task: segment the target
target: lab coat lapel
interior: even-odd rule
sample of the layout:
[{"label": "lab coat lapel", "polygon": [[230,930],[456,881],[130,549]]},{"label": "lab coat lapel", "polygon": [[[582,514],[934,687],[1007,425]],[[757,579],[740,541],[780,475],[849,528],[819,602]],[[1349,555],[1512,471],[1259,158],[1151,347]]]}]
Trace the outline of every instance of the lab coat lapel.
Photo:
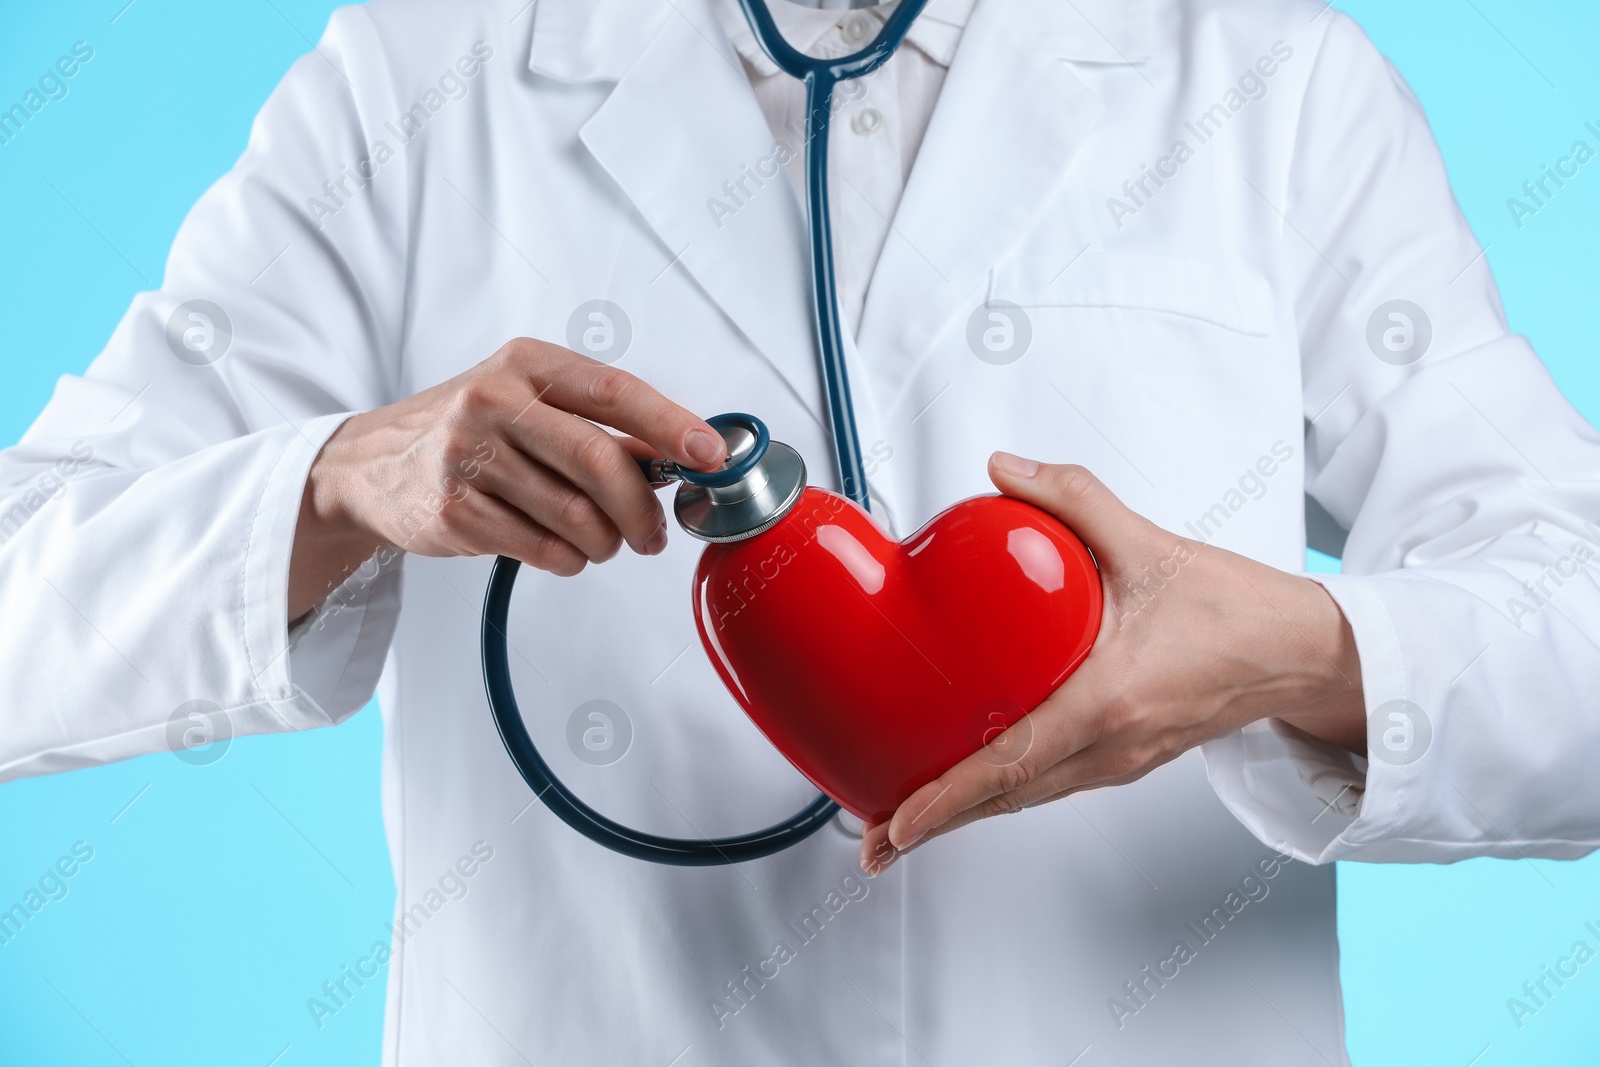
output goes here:
[{"label": "lab coat lapel", "polygon": [[1149,55],[1151,0],[1009,0],[983,0],[976,7],[953,60],[870,286],[858,338],[886,413],[892,412],[921,360],[945,330],[957,329],[984,296],[979,287],[991,265],[1025,234],[1027,224],[1061,182],[1105,107],[1073,70],[1073,60],[1118,64],[1139,62]]},{"label": "lab coat lapel", "polygon": [[[904,526],[906,517],[900,506],[893,463],[883,463],[884,454],[881,450],[888,446],[892,449],[888,427],[881,414],[882,409],[869,368],[853,336],[846,329],[842,337],[856,426],[863,453],[863,463],[870,500],[869,510],[886,532],[897,538],[911,532]],[[814,472],[811,479],[814,484],[819,480]],[[830,475],[833,474],[830,454]]]},{"label": "lab coat lapel", "polygon": [[667,270],[686,270],[789,384],[801,402],[821,418],[820,381],[814,358],[804,220],[774,152],[774,142],[740,63],[706,2],[697,0],[677,4],[625,72],[603,105],[581,130],[582,142],[628,196],[674,260]]}]

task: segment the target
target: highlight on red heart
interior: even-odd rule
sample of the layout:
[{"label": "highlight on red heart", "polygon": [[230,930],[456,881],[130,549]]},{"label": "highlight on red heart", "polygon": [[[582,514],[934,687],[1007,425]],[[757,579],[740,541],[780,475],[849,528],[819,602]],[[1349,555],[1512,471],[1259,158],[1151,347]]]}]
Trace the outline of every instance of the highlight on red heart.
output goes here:
[{"label": "highlight on red heart", "polygon": [[[886,537],[865,511],[839,495],[813,487],[778,525],[753,539],[708,547],[699,564],[693,590],[696,623],[706,652],[729,691],[767,738],[816,786],[856,816],[870,822],[886,820],[914,790],[994,740],[1054,691],[1088,655],[1100,627],[1103,593],[1094,560],[1081,541],[1057,519],[1023,501],[996,495],[976,497],[951,506],[901,543]],[[1029,741],[1015,735],[990,750],[998,761],[1015,762]]]}]

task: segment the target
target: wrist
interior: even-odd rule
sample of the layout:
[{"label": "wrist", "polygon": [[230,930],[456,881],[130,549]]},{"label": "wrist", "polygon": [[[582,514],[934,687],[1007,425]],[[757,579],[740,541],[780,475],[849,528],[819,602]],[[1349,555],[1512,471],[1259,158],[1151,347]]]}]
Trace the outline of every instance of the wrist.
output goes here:
[{"label": "wrist", "polygon": [[1300,638],[1296,670],[1306,681],[1297,699],[1274,713],[1276,718],[1321,741],[1363,755],[1366,750],[1365,704],[1359,657],[1353,631],[1339,606],[1320,583],[1304,577],[1285,574],[1286,586],[1292,587],[1293,616],[1289,620]]},{"label": "wrist", "polygon": [[341,424],[326,440],[308,471],[296,535],[305,532],[326,547],[348,547],[358,544],[370,544],[375,551],[386,540],[362,520],[351,474],[360,461],[352,424],[362,417],[357,415]]},{"label": "wrist", "polygon": [[387,540],[359,519],[347,467],[350,456],[348,421],[331,435],[310,467],[302,495],[291,554],[288,595],[288,616],[292,623],[313,610],[356,567],[388,544]]}]

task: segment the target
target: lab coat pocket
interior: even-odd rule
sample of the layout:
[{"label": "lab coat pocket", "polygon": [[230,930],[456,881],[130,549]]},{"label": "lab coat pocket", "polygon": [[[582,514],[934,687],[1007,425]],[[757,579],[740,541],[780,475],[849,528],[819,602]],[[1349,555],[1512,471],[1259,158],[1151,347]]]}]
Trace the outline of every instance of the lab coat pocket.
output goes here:
[{"label": "lab coat pocket", "polygon": [[[1019,256],[999,261],[991,268],[986,306],[973,311],[961,358],[950,364],[973,429],[968,455],[950,454],[939,461],[957,467],[996,448],[1084,463],[1107,478],[1130,505],[1159,521],[1178,525],[1196,508],[1203,511],[1215,485],[1224,486],[1280,440],[1298,442],[1301,429],[1298,348],[1266,275],[1243,263],[1154,254],[1090,251],[1068,264],[1068,256]],[[1012,342],[1009,359],[985,358],[982,347],[989,336]],[[1194,501],[1174,493],[1172,486],[1199,485]],[[1002,440],[992,428],[1010,427]]]},{"label": "lab coat pocket", "polygon": [[1062,269],[1059,258],[1025,256],[1002,260],[991,270],[988,301],[1007,301],[1023,308],[1093,308],[1157,313],[1196,320],[1249,336],[1265,337],[1272,333],[1274,317],[1271,287],[1260,273],[1243,266],[1160,254],[1086,251]]},{"label": "lab coat pocket", "polygon": [[[1292,330],[1279,329],[1273,289],[1263,274],[1241,263],[1145,253],[1088,251],[1067,264],[1061,257],[1021,256],[1002,260],[991,269],[987,312],[997,329],[1008,329],[1026,342],[1005,387],[1017,393],[1062,393],[1084,411],[1114,412],[1137,397],[1137,409],[1118,417],[1134,421],[1153,420],[1191,441],[1239,435],[1238,446],[1251,456],[1260,455],[1261,412],[1299,411],[1299,370]],[[1295,426],[1272,426],[1267,444]]]}]

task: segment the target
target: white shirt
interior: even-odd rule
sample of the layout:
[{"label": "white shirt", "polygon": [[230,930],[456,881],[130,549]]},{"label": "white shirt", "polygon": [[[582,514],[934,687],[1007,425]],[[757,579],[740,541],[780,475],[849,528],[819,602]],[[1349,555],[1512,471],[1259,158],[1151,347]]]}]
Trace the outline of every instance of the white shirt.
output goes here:
[{"label": "white shirt", "polygon": [[[844,323],[852,333],[858,326],[872,272],[892,228],[892,220],[974,0],[931,0],[909,29],[904,44],[882,68],[865,77],[836,87],[829,148],[829,182],[837,292]],[[735,0],[715,0],[718,19],[738,53],[777,146],[781,145],[792,188],[804,200],[805,92],[803,84],[779,70],[761,48]],[[876,35],[897,3],[849,11],[813,8],[783,0],[772,0],[769,6],[780,32],[791,45],[818,58],[835,58],[863,49]]]},{"label": "white shirt", "polygon": [[[307,469],[341,420],[452,378],[518,335],[560,340],[594,299],[626,315],[631,343],[608,357],[697,412],[753,411],[827,484],[829,446],[813,348],[805,225],[793,196],[754,195],[731,217],[706,208],[723,184],[771,152],[772,132],[708,0],[385,0],[336,12],[317,53],[297,63],[260,113],[244,157],[196,205],[177,235],[160,290],[139,295],[89,372],[66,378],[21,444],[0,453],[0,778],[49,773],[182,745],[193,700],[235,735],[330,726],[378,696],[384,719],[383,805],[402,929],[389,962],[385,1064],[852,1064],[1144,1065],[1158,1062],[1345,1064],[1332,859],[1444,862],[1478,855],[1576,857],[1600,845],[1600,655],[1598,435],[1562,398],[1525,339],[1511,333],[1416,100],[1352,21],[1316,0],[984,0],[973,8],[866,290],[849,371],[873,489],[907,532],[986,483],[992,450],[1084,464],[1151,521],[1292,572],[1304,565],[1307,494],[1349,530],[1341,574],[1322,579],[1352,624],[1375,741],[1365,768],[1256,723],[1121,788],[1094,791],[940,837],[868,883],[856,873],[857,839],[831,825],[784,854],[736,868],[664,869],[604,852],[540,808],[502,751],[484,699],[477,643],[488,560],[403,557],[365,567],[291,636],[285,612],[290,551]],[[751,831],[799,810],[815,793],[738,712],[696,641],[688,598],[700,545],[678,534],[660,557],[621,556],[569,580],[523,570],[510,611],[511,668],[530,732],[563,779],[602,812],[648,831],[682,837]],[[568,723],[594,699],[623,710],[633,729],[622,759],[597,767],[568,746]],[[1414,760],[1385,745],[1396,700],[1416,708]],[[1012,348],[990,348],[981,337],[998,300],[1016,306]],[[1431,329],[1394,336],[1400,300],[1422,309]],[[219,329],[186,347],[202,299]],[[792,927],[821,908],[819,935]]]}]

